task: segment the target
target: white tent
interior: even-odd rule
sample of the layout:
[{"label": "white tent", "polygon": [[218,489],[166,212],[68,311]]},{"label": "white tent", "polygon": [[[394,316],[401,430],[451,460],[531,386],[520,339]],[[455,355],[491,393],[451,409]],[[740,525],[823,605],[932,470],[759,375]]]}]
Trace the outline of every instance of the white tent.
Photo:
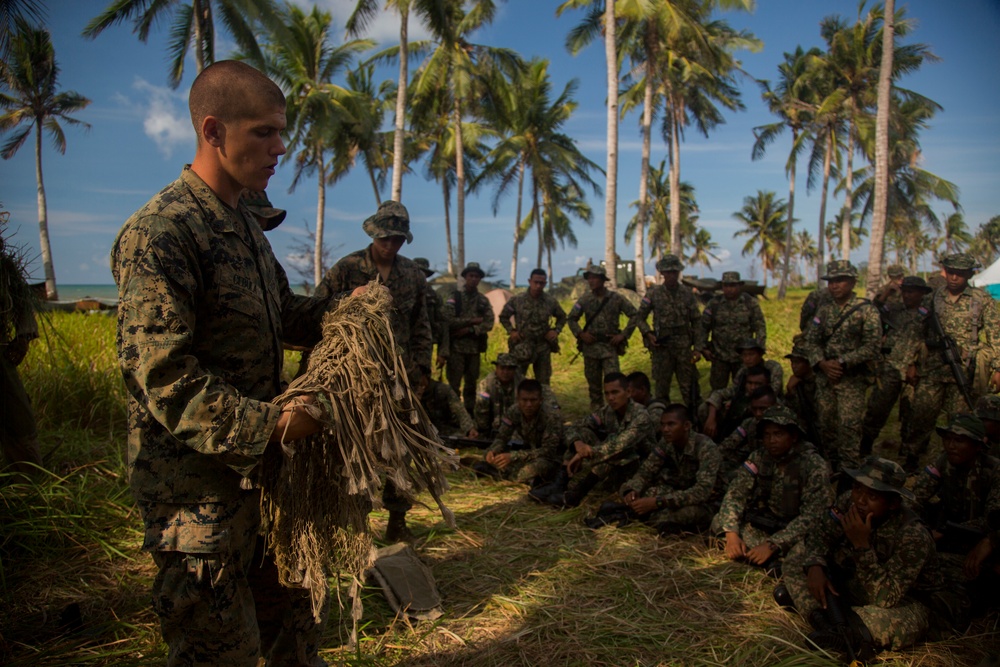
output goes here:
[{"label": "white tent", "polygon": [[994,263],[974,276],[970,282],[973,286],[982,288],[989,292],[995,299],[1000,299],[1000,257]]}]

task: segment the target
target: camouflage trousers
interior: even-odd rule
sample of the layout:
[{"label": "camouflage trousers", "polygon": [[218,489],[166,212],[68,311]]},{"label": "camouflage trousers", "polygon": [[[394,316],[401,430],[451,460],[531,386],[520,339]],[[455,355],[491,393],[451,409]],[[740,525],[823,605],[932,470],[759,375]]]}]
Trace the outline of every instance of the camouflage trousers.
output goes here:
[{"label": "camouflage trousers", "polygon": [[868,381],[864,375],[846,375],[834,384],[821,372],[817,377],[816,399],[820,431],[828,459],[834,472],[843,467],[858,468],[861,463],[860,449],[863,417],[865,410]]},{"label": "camouflage trousers", "polygon": [[502,479],[528,484],[536,478],[545,482],[551,481],[561,465],[561,461],[539,457],[520,461],[511,461],[507,468],[501,471]]},{"label": "camouflage trousers", "polygon": [[596,411],[604,404],[603,392],[604,377],[611,373],[620,372],[620,366],[618,356],[614,355],[610,357],[589,357],[584,354],[584,372],[588,385],[590,408]]},{"label": "camouflage trousers", "polygon": [[273,558],[265,553],[263,537],[259,535],[259,493],[248,493],[233,502],[188,506],[141,503],[146,525],[145,549],[150,549],[158,571],[152,587],[152,605],[160,620],[162,636],[168,647],[168,666],[212,666],[223,665],[256,667],[262,656],[272,666],[316,666],[326,664],[317,654],[328,611],[323,609],[318,622],[313,616],[309,591],[281,587]]},{"label": "camouflage trousers", "polygon": [[738,359],[734,361],[726,361],[717,359],[711,362],[710,379],[710,384],[712,391],[722,389],[728,386],[731,380],[735,376],[742,366],[742,361]]},{"label": "camouflage trousers", "polygon": [[35,470],[31,464],[38,466],[42,465],[35,420],[30,401],[16,367],[8,361],[4,354],[5,348],[0,345],[0,448],[11,471],[28,474]]},{"label": "camouflage trousers", "polygon": [[655,397],[670,403],[670,390],[672,378],[676,376],[680,391],[681,398],[680,402],[691,407],[692,385],[696,380],[695,367],[691,360],[691,350],[689,346],[671,348],[662,346],[651,349],[651,373],[655,386]]},{"label": "camouflage trousers", "polygon": [[475,412],[476,389],[479,378],[481,363],[481,353],[467,353],[457,352],[452,350],[447,361],[447,378],[449,384],[456,394],[462,396],[464,404],[470,415]]},{"label": "camouflage trousers", "polygon": [[920,455],[925,453],[939,415],[943,409],[948,418],[957,412],[972,412],[971,408],[966,402],[957,384],[953,382],[943,382],[921,377],[914,390],[911,425],[906,436],[902,441],[901,455]]},{"label": "camouflage trousers", "polygon": [[702,529],[710,523],[713,517],[714,508],[707,504],[693,505],[676,508],[668,508],[650,513],[645,522],[658,527],[666,526],[679,528],[694,529]]},{"label": "camouflage trousers", "polygon": [[[837,591],[860,617],[870,631],[876,645],[883,649],[899,650],[914,644],[926,634],[930,624],[929,610],[924,604],[910,597],[905,597],[892,607],[887,608],[867,603],[867,596],[859,583],[851,579],[844,580],[838,568],[834,566],[831,578]],[[810,613],[819,608],[820,604],[809,592],[804,568],[807,556],[801,546],[797,546],[786,556],[783,568],[783,580],[791,595],[797,611],[807,620]]]},{"label": "camouflage trousers", "polygon": [[[770,535],[766,532],[747,523],[742,523],[739,528],[738,533],[740,537],[744,542],[748,550],[765,543],[769,540]],[[711,521],[710,532],[714,535],[725,535],[721,525],[718,520],[718,513]]]},{"label": "camouflage trousers", "polygon": [[552,373],[551,350],[547,344],[543,345],[536,345],[530,358],[525,361],[522,357],[515,355],[518,360],[520,373],[523,377],[527,377],[528,368],[533,366],[534,378],[544,385],[549,385],[551,380]]},{"label": "camouflage trousers", "polygon": [[863,437],[875,440],[887,422],[894,405],[899,399],[899,420],[902,440],[906,438],[906,434],[910,426],[912,417],[912,403],[907,393],[903,392],[904,384],[899,371],[883,361],[879,365],[875,383],[869,396],[862,427]]}]

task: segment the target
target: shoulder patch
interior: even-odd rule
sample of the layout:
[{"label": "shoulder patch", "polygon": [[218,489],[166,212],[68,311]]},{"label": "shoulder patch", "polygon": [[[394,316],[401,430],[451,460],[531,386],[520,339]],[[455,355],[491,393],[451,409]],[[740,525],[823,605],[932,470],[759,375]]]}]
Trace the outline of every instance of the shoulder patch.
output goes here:
[{"label": "shoulder patch", "polygon": [[577,311],[581,309],[581,306],[579,301],[577,301],[573,306],[570,311]]},{"label": "shoulder patch", "polygon": [[487,400],[491,398],[491,394],[487,392],[481,392],[477,395],[482,398]]},{"label": "shoulder patch", "polygon": [[940,471],[933,465],[929,465],[925,467],[925,472],[932,477],[936,479],[940,479],[941,475]]},{"label": "shoulder patch", "polygon": [[667,455],[665,451],[661,448],[660,447],[656,447],[653,451],[658,456],[662,459],[666,459]]},{"label": "shoulder patch", "polygon": [[508,426],[513,426],[513,422],[508,418],[506,416],[501,419],[502,423]]},{"label": "shoulder patch", "polygon": [[747,435],[747,431],[741,426],[740,426],[736,429],[740,436],[745,438]]},{"label": "shoulder patch", "polygon": [[641,300],[641,302],[646,304],[650,304],[652,303],[649,297],[648,296],[644,296]]},{"label": "shoulder patch", "polygon": [[598,413],[592,413],[590,417],[591,421],[597,425],[599,426],[602,425],[602,421]]},{"label": "shoulder patch", "polygon": [[454,297],[449,297],[451,298],[447,299],[446,303],[453,305],[455,305],[456,302]]},{"label": "shoulder patch", "polygon": [[751,460],[747,460],[743,462],[743,467],[754,476],[758,476],[758,468]]},{"label": "shoulder patch", "polygon": [[707,307],[703,312],[704,314],[711,315],[712,313],[712,309],[709,307]]},{"label": "shoulder patch", "polygon": [[919,306],[917,310],[920,315],[926,315],[929,313],[929,309],[923,306]]},{"label": "shoulder patch", "polygon": [[814,324],[818,325],[821,324],[821,320],[818,316],[814,316],[812,320]]}]

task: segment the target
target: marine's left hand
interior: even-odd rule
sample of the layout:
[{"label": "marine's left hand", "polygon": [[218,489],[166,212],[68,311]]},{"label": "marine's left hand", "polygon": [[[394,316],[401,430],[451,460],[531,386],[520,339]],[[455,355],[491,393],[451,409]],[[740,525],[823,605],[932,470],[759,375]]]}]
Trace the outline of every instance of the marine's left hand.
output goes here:
[{"label": "marine's left hand", "polygon": [[847,538],[855,548],[862,549],[870,547],[869,539],[872,531],[871,518],[871,513],[863,517],[857,506],[852,504],[850,508],[846,514],[839,517]]}]

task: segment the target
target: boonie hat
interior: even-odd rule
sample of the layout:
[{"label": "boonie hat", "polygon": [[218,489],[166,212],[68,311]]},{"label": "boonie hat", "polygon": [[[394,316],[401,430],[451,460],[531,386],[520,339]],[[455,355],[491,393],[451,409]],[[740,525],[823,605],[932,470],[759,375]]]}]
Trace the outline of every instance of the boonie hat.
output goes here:
[{"label": "boonie hat", "polygon": [[422,257],[418,257],[413,259],[414,264],[424,272],[427,277],[431,275],[436,272],[434,269],[430,268],[430,264],[428,259]]},{"label": "boonie hat", "polygon": [[671,254],[667,254],[657,262],[656,266],[657,272],[675,271],[679,271],[683,270],[683,266],[679,258],[675,255]]},{"label": "boonie hat", "polygon": [[764,423],[771,423],[786,427],[790,426],[795,428],[799,434],[800,439],[804,440],[808,436],[802,427],[795,412],[789,407],[781,405],[773,405],[765,411],[757,425],[757,432],[758,436],[762,435]]},{"label": "boonie hat", "polygon": [[481,278],[485,277],[485,273],[477,262],[469,262],[466,266],[462,271],[460,275],[464,277],[471,272],[478,273]]},{"label": "boonie hat", "polygon": [[952,416],[947,426],[942,427],[940,426],[936,427],[937,433],[942,436],[948,433],[969,438],[979,444],[985,444],[986,440],[986,428],[982,421],[978,416],[968,413],[957,413]]},{"label": "boonie hat", "polygon": [[269,231],[274,229],[282,223],[288,213],[284,210],[273,207],[267,196],[265,191],[251,191],[247,190],[242,195],[242,200],[245,206],[256,216],[263,219],[261,226],[264,231]]},{"label": "boonie hat", "polygon": [[927,285],[926,281],[922,278],[918,276],[905,276],[901,283],[901,289],[914,289],[923,291],[926,293],[930,293],[934,289]]},{"label": "boonie hat", "polygon": [[747,339],[742,339],[736,348],[739,351],[750,349],[759,349],[762,353],[766,352],[766,348],[755,338],[745,338]]},{"label": "boonie hat", "polygon": [[516,359],[512,354],[508,353],[500,353],[497,357],[495,364],[497,366],[515,367],[519,366],[519,365]]},{"label": "boonie hat", "polygon": [[857,268],[847,260],[835,260],[828,263],[826,275],[822,276],[822,280],[829,280],[842,277],[853,278],[857,278],[858,274]]},{"label": "boonie hat", "polygon": [[584,272],[583,276],[585,279],[591,276],[595,276],[601,278],[605,281],[609,280],[608,279],[607,272],[605,267],[598,265],[592,265]]},{"label": "boonie hat", "polygon": [[976,259],[967,253],[954,253],[954,254],[943,256],[940,262],[943,267],[959,270],[975,270],[981,268]]},{"label": "boonie hat", "polygon": [[904,267],[898,264],[893,264],[888,267],[886,271],[887,275],[891,278],[899,278],[905,276],[906,271]]},{"label": "boonie hat", "polygon": [[724,285],[731,284],[745,284],[741,277],[740,273],[736,271],[728,271],[723,273],[720,283]]},{"label": "boonie hat", "polygon": [[859,469],[844,468],[844,472],[857,482],[872,490],[888,493],[893,493],[910,500],[915,500],[915,496],[905,485],[907,474],[897,462],[875,456],[869,456]]},{"label": "boonie hat", "polygon": [[976,406],[976,415],[981,419],[985,419],[995,421],[1000,421],[1000,395],[984,395],[978,400]]},{"label": "boonie hat", "polygon": [[388,200],[379,205],[376,213],[365,220],[362,226],[363,230],[373,239],[401,236],[406,238],[408,243],[412,242],[413,237],[410,231],[408,211],[401,203],[392,200]]}]

